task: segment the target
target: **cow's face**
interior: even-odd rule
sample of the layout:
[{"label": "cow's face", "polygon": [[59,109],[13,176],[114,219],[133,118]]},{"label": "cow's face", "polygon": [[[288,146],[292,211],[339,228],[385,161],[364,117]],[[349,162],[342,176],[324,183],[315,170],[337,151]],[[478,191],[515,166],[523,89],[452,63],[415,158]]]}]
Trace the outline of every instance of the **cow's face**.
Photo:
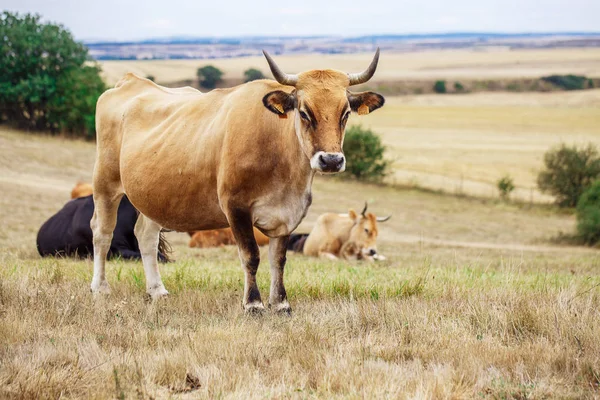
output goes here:
[{"label": "cow's face", "polygon": [[280,83],[295,87],[291,93],[280,90],[270,92],[263,97],[263,103],[266,108],[283,118],[293,115],[296,134],[304,153],[310,161],[311,168],[322,173],[337,173],[345,170],[345,159],[342,148],[347,120],[352,110],[363,116],[383,106],[385,100],[381,95],[371,92],[353,93],[348,90],[349,85],[361,83],[369,79],[375,71],[379,50],[368,70],[361,74],[350,74],[333,70],[314,70],[295,75],[287,75],[282,73],[266,53],[267,59],[274,75]]},{"label": "cow's face", "polygon": [[349,210],[349,217],[355,222],[351,230],[348,241],[354,244],[360,253],[359,258],[372,258],[377,255],[377,237],[378,235],[377,220],[376,216],[372,213],[357,214],[354,210]]}]

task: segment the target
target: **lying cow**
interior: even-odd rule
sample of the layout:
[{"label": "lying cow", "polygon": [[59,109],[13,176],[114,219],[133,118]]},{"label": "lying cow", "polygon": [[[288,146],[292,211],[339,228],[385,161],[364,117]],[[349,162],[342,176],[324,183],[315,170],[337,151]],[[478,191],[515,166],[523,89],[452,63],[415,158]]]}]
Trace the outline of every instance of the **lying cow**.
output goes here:
[{"label": "lying cow", "polygon": [[391,216],[379,219],[372,213],[367,213],[367,204],[360,215],[350,208],[348,214],[325,213],[320,216],[310,234],[293,234],[289,241],[288,249],[310,256],[334,259],[381,260],[386,258],[377,252],[376,242],[378,234],[377,222],[386,222]]},{"label": "lying cow", "polygon": [[92,185],[88,183],[78,182],[71,192],[71,199],[75,199],[77,198],[89,196],[93,194],[93,192]]},{"label": "lying cow", "polygon": [[[235,245],[236,241],[231,228],[224,228],[222,229],[218,229],[202,231],[190,232],[191,238],[189,243],[189,247],[193,248],[195,247],[200,248],[217,247],[227,245]],[[254,227],[254,236],[258,246],[267,245],[269,242],[269,238],[257,229]]]},{"label": "lying cow", "polygon": [[[69,256],[85,258],[93,254],[93,235],[90,223],[94,210],[94,201],[91,195],[72,199],[59,211],[42,225],[38,233],[36,242],[38,251],[41,256]],[[134,227],[139,214],[130,202],[127,197],[123,196],[118,208],[116,225],[108,253],[109,258],[120,257],[124,259],[141,259],[140,249],[134,233]],[[164,262],[168,261],[169,245],[161,235],[159,245],[158,259]]]}]

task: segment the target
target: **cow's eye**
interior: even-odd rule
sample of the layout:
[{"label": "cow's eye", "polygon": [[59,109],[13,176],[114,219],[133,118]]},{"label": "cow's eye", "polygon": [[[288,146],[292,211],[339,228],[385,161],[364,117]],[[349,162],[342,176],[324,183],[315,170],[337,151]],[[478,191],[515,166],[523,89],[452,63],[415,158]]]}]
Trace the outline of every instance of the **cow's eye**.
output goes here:
[{"label": "cow's eye", "polygon": [[369,230],[365,228],[365,231],[368,235],[369,231]]},{"label": "cow's eye", "polygon": [[308,115],[303,111],[298,112],[300,113],[301,118],[308,122],[311,120],[309,119]]},{"label": "cow's eye", "polygon": [[349,117],[351,112],[349,110],[344,116],[342,120],[344,123]]}]

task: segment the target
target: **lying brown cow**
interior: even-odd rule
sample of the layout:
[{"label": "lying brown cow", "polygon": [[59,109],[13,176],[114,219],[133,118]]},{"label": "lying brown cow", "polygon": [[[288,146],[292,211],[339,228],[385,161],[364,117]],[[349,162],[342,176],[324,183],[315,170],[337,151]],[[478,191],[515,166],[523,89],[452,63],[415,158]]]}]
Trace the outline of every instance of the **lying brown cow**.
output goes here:
[{"label": "lying brown cow", "polygon": [[386,258],[377,252],[376,242],[378,234],[377,222],[386,222],[391,216],[379,219],[372,213],[367,213],[367,204],[359,216],[352,208],[347,214],[326,213],[320,216],[309,235],[296,235],[292,237],[288,248],[298,252],[302,251],[305,255],[333,259],[378,260],[382,260]]},{"label": "lying brown cow", "polygon": [[[217,247],[227,245],[235,245],[236,241],[231,228],[225,228],[219,229],[191,232],[190,231],[191,239],[189,243],[189,247],[194,248],[200,248]],[[258,245],[261,246],[269,244],[269,238],[257,229],[254,227],[254,236]]]},{"label": "lying brown cow", "polygon": [[92,185],[88,183],[78,182],[72,190],[71,193],[71,199],[74,199],[89,196],[93,194],[93,192]]}]

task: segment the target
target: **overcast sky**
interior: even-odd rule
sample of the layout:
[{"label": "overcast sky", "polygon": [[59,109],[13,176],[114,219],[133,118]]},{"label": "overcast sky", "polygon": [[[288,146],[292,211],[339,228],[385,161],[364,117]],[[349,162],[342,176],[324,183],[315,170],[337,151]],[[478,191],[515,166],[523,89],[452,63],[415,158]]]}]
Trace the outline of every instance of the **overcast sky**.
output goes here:
[{"label": "overcast sky", "polygon": [[45,20],[62,23],[80,40],[101,39],[126,40],[179,35],[193,36],[290,35],[334,35],[351,36],[369,34],[454,32],[462,31],[511,32],[573,31],[600,31],[600,0],[333,0],[258,1],[254,0],[146,0],[142,1],[120,0],[0,0],[2,10],[40,13]]}]

